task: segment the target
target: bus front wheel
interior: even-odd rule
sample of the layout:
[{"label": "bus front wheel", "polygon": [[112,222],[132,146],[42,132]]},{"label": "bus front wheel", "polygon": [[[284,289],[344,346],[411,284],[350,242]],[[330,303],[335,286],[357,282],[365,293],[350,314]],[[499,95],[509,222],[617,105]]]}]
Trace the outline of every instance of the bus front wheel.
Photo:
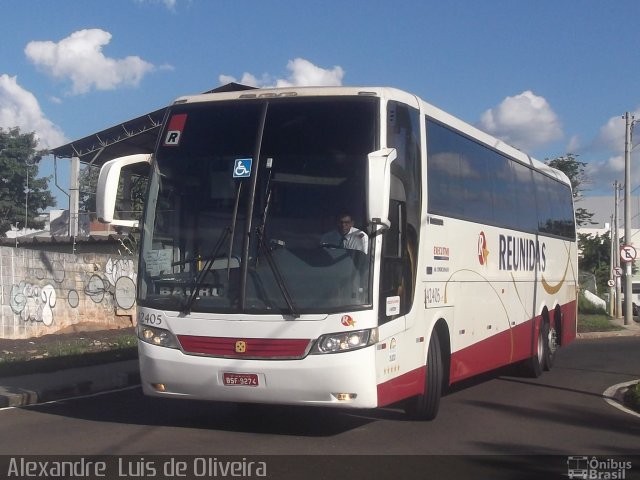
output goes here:
[{"label": "bus front wheel", "polygon": [[427,356],[426,369],[426,376],[423,393],[408,400],[405,409],[406,413],[412,418],[419,420],[433,420],[437,415],[442,391],[443,375],[443,363],[441,353],[441,348],[437,332],[435,329],[431,335]]}]

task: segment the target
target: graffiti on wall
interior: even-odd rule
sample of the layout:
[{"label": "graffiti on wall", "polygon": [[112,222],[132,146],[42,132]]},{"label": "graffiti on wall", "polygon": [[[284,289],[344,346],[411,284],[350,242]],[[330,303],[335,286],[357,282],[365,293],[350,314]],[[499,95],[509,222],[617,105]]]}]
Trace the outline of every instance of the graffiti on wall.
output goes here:
[{"label": "graffiti on wall", "polygon": [[[96,263],[91,262],[94,272],[81,273],[81,289],[69,288],[64,285],[66,274],[62,264],[56,261],[41,268],[29,269],[27,278],[11,286],[10,295],[10,306],[13,312],[24,322],[38,322],[50,327],[55,321],[55,307],[61,298],[66,297],[69,306],[74,309],[82,307],[83,296],[93,303],[101,305],[106,310],[112,312],[116,308],[127,310],[133,307],[135,303],[135,286],[136,274],[134,260],[116,257],[107,260],[103,267]],[[45,270],[49,271],[51,275],[45,275]]]},{"label": "graffiti on wall", "polygon": [[135,300],[135,265],[132,259],[118,258],[109,258],[106,263],[103,275],[92,274],[85,286],[85,292],[88,297],[96,303],[102,303],[107,297],[109,301],[113,301],[118,308],[127,310],[133,307]]},{"label": "graffiti on wall", "polygon": [[23,321],[40,322],[47,326],[53,325],[53,308],[56,304],[57,296],[55,288],[50,284],[40,287],[37,285],[23,281],[17,285],[13,285],[10,294],[10,305],[14,313],[20,316]]}]

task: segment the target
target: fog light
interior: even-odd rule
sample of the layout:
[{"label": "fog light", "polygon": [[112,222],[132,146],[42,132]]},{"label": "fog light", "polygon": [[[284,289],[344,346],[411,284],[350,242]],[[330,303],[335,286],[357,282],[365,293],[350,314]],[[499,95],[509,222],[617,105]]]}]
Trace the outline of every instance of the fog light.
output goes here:
[{"label": "fog light", "polygon": [[156,390],[158,392],[164,392],[166,391],[166,387],[165,384],[159,383],[154,383],[150,385],[153,387],[152,388]]},{"label": "fog light", "polygon": [[354,400],[357,396],[357,394],[353,393],[334,393],[333,396],[339,401],[345,401]]}]

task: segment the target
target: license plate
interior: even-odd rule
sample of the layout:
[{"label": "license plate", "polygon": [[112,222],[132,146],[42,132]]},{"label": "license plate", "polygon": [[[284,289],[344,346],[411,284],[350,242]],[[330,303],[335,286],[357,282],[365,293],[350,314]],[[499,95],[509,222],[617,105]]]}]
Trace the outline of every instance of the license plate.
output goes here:
[{"label": "license plate", "polygon": [[223,373],[223,382],[225,386],[246,386],[255,387],[259,386],[258,374],[242,373]]}]

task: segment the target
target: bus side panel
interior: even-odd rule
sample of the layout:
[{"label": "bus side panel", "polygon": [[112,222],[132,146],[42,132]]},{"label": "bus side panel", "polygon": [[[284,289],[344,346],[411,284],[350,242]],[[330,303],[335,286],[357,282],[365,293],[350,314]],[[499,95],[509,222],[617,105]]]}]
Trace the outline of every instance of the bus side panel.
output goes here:
[{"label": "bus side panel", "polygon": [[494,369],[500,365],[504,365],[504,345],[511,342],[511,332],[508,330],[499,333],[488,338],[451,354],[450,382],[453,383],[473,376]]},{"label": "bus side panel", "polygon": [[573,300],[565,305],[561,306],[562,316],[561,336],[559,340],[561,346],[567,345],[576,338],[577,326],[577,301]]},{"label": "bus side panel", "polygon": [[[533,339],[536,339],[542,320],[542,316],[538,316],[531,320],[520,323],[509,330],[505,331],[453,353],[451,359],[451,383],[462,380],[507,364],[514,363],[530,358],[535,352],[535,345]],[[563,324],[561,328],[562,345],[565,345],[576,337],[576,322],[575,318],[576,300],[561,307],[563,314]],[[510,361],[504,361],[504,344],[510,345]]]},{"label": "bus side panel", "polygon": [[418,307],[420,301],[416,299],[413,307],[406,316],[394,319],[381,325],[379,329],[380,340],[376,346],[376,373],[378,406],[385,406],[424,393],[426,369],[426,351],[428,343],[427,331],[426,320]]},{"label": "bus side panel", "polygon": [[426,367],[422,366],[412,371],[408,372],[390,380],[377,385],[378,406],[382,407],[423,393],[426,379]]}]

